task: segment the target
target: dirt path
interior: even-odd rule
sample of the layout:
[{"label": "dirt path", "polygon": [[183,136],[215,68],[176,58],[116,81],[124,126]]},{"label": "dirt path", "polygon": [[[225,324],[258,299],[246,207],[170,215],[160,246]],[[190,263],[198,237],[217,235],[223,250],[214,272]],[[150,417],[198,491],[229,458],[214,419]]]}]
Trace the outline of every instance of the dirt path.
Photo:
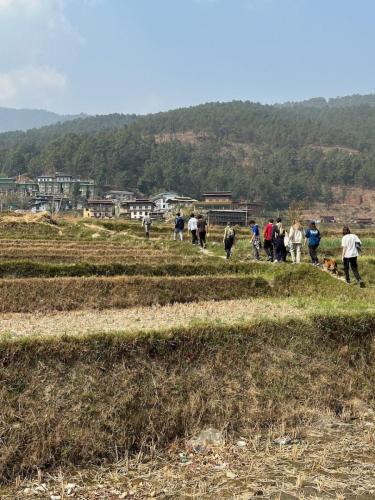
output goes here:
[{"label": "dirt path", "polygon": [[289,315],[302,316],[304,312],[284,301],[274,302],[268,299],[256,299],[225,301],[215,302],[211,301],[195,303],[135,308],[119,310],[96,310],[61,312],[47,314],[21,314],[13,313],[0,315],[0,335],[5,334],[13,336],[36,335],[55,335],[72,334],[76,335],[98,332],[153,330],[169,329],[174,327],[194,325],[198,322],[206,322],[222,324],[230,324],[264,318],[273,319],[283,318]]}]

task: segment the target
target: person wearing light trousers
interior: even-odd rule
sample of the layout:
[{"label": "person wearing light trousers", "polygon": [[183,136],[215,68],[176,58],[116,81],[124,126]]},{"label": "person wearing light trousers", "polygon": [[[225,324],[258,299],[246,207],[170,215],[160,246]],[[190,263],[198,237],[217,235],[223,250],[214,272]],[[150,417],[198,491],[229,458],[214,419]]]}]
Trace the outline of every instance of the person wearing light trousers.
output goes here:
[{"label": "person wearing light trousers", "polygon": [[304,238],[303,228],[299,221],[294,220],[293,224],[289,232],[289,239],[290,251],[292,259],[292,264],[299,264],[301,260],[301,250]]}]

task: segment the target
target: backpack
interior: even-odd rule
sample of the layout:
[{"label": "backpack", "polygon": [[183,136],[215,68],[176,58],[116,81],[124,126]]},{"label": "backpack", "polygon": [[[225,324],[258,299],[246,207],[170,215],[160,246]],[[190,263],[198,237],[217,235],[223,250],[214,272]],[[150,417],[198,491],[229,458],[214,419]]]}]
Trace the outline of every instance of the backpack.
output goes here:
[{"label": "backpack", "polygon": [[227,231],[227,237],[229,238],[233,238],[235,236],[235,232],[233,228],[230,227]]},{"label": "backpack", "polygon": [[184,219],[180,216],[176,218],[176,220],[175,225],[176,229],[183,230],[184,228]]}]

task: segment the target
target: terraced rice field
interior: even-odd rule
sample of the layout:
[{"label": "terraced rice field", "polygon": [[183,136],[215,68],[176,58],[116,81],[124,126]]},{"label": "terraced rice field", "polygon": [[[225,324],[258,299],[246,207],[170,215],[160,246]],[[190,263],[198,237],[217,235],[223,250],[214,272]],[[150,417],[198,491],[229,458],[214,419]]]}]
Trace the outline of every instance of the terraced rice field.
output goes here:
[{"label": "terraced rice field", "polygon": [[[207,252],[186,242],[173,242],[170,226],[154,226],[151,241],[146,240],[139,224],[111,221],[100,223],[70,220],[26,220],[9,217],[0,219],[0,392],[2,407],[0,430],[0,498],[192,498],[374,498],[375,405],[373,391],[375,379],[374,332],[375,241],[369,231],[363,232],[364,250],[359,266],[367,287],[350,286],[309,264],[306,253],[302,265],[253,263],[247,231],[241,229],[232,259],[225,261],[220,228],[210,228]],[[332,229],[323,233],[321,255],[340,256],[339,232]],[[192,446],[191,439],[207,428],[216,428],[222,435],[221,443]]]}]

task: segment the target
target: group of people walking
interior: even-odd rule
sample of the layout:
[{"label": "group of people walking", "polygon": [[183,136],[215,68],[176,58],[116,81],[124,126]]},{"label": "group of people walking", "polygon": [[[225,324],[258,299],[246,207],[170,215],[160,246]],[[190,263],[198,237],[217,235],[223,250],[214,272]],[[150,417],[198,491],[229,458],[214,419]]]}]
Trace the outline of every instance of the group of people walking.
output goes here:
[{"label": "group of people walking", "polygon": [[[190,216],[188,223],[188,230],[191,236],[192,245],[199,244],[202,248],[206,248],[206,241],[207,223],[204,217],[200,213],[196,216],[192,213]],[[174,239],[175,241],[178,237],[183,242],[183,236],[185,224],[184,218],[181,215],[181,213],[177,213],[175,218]]]},{"label": "group of people walking", "polygon": [[[317,252],[321,239],[321,234],[315,222],[311,222],[305,232],[299,220],[294,220],[288,232],[284,227],[281,218],[278,218],[275,224],[273,219],[270,219],[264,229],[263,234],[264,248],[268,261],[275,262],[285,262],[289,251],[294,265],[300,263],[302,246],[307,244],[312,265],[319,266],[319,261]],[[342,250],[342,259],[346,282],[350,284],[350,276],[349,269],[350,267],[356,280],[361,287],[365,286],[359,273],[357,260],[361,250],[361,241],[357,235],[352,234],[348,226],[343,226],[343,235],[341,244]],[[251,240],[255,260],[260,260],[261,239],[259,225],[254,221],[250,221],[251,235]]]},{"label": "group of people walking", "polygon": [[[318,265],[319,261],[317,255],[317,250],[319,246],[321,237],[320,232],[315,223],[311,222],[308,229],[305,232],[299,221],[295,220],[288,232],[284,226],[281,218],[277,218],[276,222],[271,218],[266,225],[263,232],[263,241],[264,249],[268,261],[275,262],[285,262],[289,251],[293,263],[298,264],[301,260],[301,252],[302,246],[307,244],[308,246],[312,264]],[[251,235],[251,241],[255,260],[260,260],[260,250],[262,245],[259,225],[254,221],[250,221]]]},{"label": "group of people walking", "polygon": [[[319,266],[319,261],[317,253],[321,239],[321,234],[315,222],[311,222],[305,231],[299,220],[294,220],[288,231],[284,226],[280,217],[275,220],[271,218],[263,229],[263,247],[268,261],[277,263],[286,262],[288,253],[290,253],[293,264],[299,264],[301,260],[302,247],[307,245],[312,265]],[[350,276],[349,269],[351,269],[357,282],[363,287],[363,282],[359,273],[357,259],[361,250],[361,242],[357,235],[352,234],[348,226],[344,226],[342,241],[342,258],[346,282],[350,284]],[[191,236],[192,245],[199,245],[203,248],[206,248],[207,223],[204,217],[200,214],[196,216],[192,213],[188,221],[188,230]],[[261,230],[258,224],[253,220],[250,221],[251,243],[255,260],[259,261],[262,247]],[[227,260],[231,257],[236,235],[235,229],[229,221],[224,229],[223,242]],[[185,225],[185,220],[178,211],[175,218],[173,239],[183,241]],[[146,237],[150,236],[151,219],[148,215],[142,221],[145,231]]]}]

